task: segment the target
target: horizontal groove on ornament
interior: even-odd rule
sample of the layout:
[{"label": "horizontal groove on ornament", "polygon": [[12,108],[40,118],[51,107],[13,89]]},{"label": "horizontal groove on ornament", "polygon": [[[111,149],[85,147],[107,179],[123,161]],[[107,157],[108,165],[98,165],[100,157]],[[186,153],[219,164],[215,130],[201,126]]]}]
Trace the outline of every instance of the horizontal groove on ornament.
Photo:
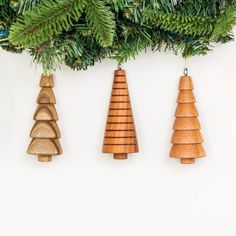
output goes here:
[{"label": "horizontal groove on ornament", "polygon": [[116,81],[114,82],[115,84],[122,83],[123,84],[127,82],[123,81],[125,82],[119,81],[121,82]]},{"label": "horizontal groove on ornament", "polygon": [[113,139],[129,138],[137,138],[134,136],[117,136],[119,137],[111,136],[106,136],[103,138],[110,139],[108,138]]},{"label": "horizontal groove on ornament", "polygon": [[107,122],[107,124],[133,124],[133,122]]},{"label": "horizontal groove on ornament", "polygon": [[30,137],[33,139],[40,139],[44,140],[45,139],[49,139],[54,140],[55,139],[59,139],[60,137],[53,138],[43,137],[38,138],[40,137]]},{"label": "horizontal groove on ornament", "polygon": [[108,110],[131,110],[131,108],[111,108]]},{"label": "horizontal groove on ornament", "polygon": [[132,143],[124,144],[108,144],[104,143],[104,145],[109,146],[137,146],[137,144],[130,144]]},{"label": "horizontal groove on ornament", "polygon": [[106,129],[106,131],[118,132],[123,131],[135,131],[135,129],[121,129],[123,130],[119,129],[120,130],[114,129],[116,130],[112,129]]},{"label": "horizontal groove on ornament", "polygon": [[119,90],[117,89],[122,90],[127,90],[127,88],[113,88],[113,90]]},{"label": "horizontal groove on ornament", "polygon": [[108,117],[132,117],[132,115],[108,115]]},{"label": "horizontal groove on ornament", "polygon": [[125,95],[119,94],[112,94],[113,97],[128,97],[130,95],[123,94]]},{"label": "horizontal groove on ornament", "polygon": [[111,101],[111,103],[131,103],[128,101]]},{"label": "horizontal groove on ornament", "polygon": [[195,145],[200,145],[204,143],[205,142],[198,142],[196,143],[174,143],[174,145],[178,146],[182,146]]}]

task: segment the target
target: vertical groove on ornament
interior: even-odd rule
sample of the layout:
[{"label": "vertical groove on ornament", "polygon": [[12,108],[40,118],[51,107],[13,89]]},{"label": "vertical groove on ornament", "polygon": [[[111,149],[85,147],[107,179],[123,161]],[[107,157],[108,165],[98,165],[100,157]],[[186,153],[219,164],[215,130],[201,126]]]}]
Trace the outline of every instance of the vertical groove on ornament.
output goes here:
[{"label": "vertical groove on ornament", "polygon": [[176,109],[175,116],[176,118],[173,127],[174,131],[171,142],[173,144],[170,153],[170,157],[175,158],[179,158],[182,165],[183,164],[194,164],[196,158],[206,157],[205,151],[202,145],[204,141],[200,131],[201,127],[198,118],[199,115],[196,106],[195,107],[196,100],[193,93],[193,89],[192,77],[185,75],[180,78],[179,87],[179,94],[177,100],[178,105]]},{"label": "vertical groove on ornament", "polygon": [[56,122],[58,120],[58,116],[55,108],[56,100],[55,96],[52,89],[54,86],[54,82],[52,74],[51,76],[41,75],[40,85],[41,89],[37,99],[38,106],[34,115],[35,123],[31,131],[30,136],[32,140],[27,150],[28,154],[34,155],[38,155],[38,161],[43,162],[48,162],[52,161],[52,155],[58,155],[62,154],[62,149],[58,139],[61,137],[60,131],[58,126]]},{"label": "vertical groove on ornament", "polygon": [[113,158],[119,160],[123,160],[128,158],[128,153],[137,153],[139,150],[138,144],[131,104],[128,89],[128,85],[126,79],[126,75],[125,70],[120,69],[115,71],[113,85],[108,114],[105,133],[104,137],[103,148],[103,153],[113,153]]}]

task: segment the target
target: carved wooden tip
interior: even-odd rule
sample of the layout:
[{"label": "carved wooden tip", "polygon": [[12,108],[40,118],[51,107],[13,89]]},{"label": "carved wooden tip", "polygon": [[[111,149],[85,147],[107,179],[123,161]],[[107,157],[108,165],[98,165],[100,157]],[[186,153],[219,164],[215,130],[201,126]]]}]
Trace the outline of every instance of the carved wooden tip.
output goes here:
[{"label": "carved wooden tip", "polygon": [[51,162],[52,160],[52,156],[40,155],[38,157],[38,161],[41,162]]},{"label": "carved wooden tip", "polygon": [[129,96],[128,87],[126,79],[124,70],[116,70],[115,74],[109,108],[103,145],[103,153],[113,153],[114,159],[128,159],[128,153],[135,153],[139,151],[136,133],[131,104]]},{"label": "carved wooden tip", "polygon": [[181,164],[195,164],[195,159],[193,158],[184,158],[180,159]]},{"label": "carved wooden tip", "polygon": [[179,90],[192,90],[194,89],[192,81],[192,78],[189,76],[181,76],[179,84]]},{"label": "carved wooden tip", "polygon": [[175,158],[179,158],[182,165],[183,164],[195,164],[195,158],[205,157],[205,151],[202,145],[204,141],[200,131],[201,127],[198,118],[197,118],[199,114],[195,105],[196,100],[192,91],[193,89],[193,85],[192,80],[190,76],[181,76],[179,84],[179,94],[177,100],[178,105],[175,114],[176,118],[173,127],[174,131],[171,142],[173,144],[170,153],[170,157]]},{"label": "carved wooden tip", "polygon": [[113,158],[117,160],[121,160],[128,159],[128,154],[126,153],[114,153],[113,156]]},{"label": "carved wooden tip", "polygon": [[52,87],[50,88],[54,87],[54,84],[53,75],[48,75],[50,76],[44,75],[42,75],[41,78],[40,83],[40,87]]},{"label": "carved wooden tip", "polygon": [[115,76],[125,76],[126,74],[125,70],[115,70],[115,74],[114,72]]}]

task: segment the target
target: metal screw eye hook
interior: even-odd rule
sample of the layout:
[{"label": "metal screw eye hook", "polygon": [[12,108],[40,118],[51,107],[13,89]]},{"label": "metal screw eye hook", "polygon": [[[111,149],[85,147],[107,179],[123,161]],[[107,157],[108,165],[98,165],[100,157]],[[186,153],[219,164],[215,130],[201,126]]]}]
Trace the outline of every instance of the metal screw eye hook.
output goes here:
[{"label": "metal screw eye hook", "polygon": [[122,70],[122,66],[120,62],[118,64],[118,70]]},{"label": "metal screw eye hook", "polygon": [[183,74],[185,75],[183,76],[188,76],[188,68],[185,68]]}]

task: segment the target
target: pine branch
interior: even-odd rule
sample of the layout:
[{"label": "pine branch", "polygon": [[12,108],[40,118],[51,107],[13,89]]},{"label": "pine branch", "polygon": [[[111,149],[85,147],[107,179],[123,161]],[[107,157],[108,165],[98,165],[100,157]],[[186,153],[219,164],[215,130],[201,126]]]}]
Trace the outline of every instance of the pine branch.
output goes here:
[{"label": "pine branch", "polygon": [[184,58],[191,57],[197,55],[205,55],[210,51],[212,50],[212,46],[210,45],[208,41],[200,38],[188,38],[186,42],[187,43],[183,45],[182,55]]},{"label": "pine branch", "polygon": [[151,45],[144,45],[140,39],[135,39],[132,41],[127,41],[123,43],[122,44],[116,51],[113,55],[112,58],[116,60],[120,63],[123,63],[127,61],[132,58],[133,59],[145,48]]},{"label": "pine branch", "polygon": [[149,11],[145,11],[144,16],[147,22],[152,25],[161,29],[174,32],[185,35],[198,36],[210,35],[213,30],[214,26],[214,19],[213,19],[209,17],[193,16],[189,16],[177,14],[168,14],[160,12]]},{"label": "pine branch", "polygon": [[13,1],[11,4],[11,8],[15,10],[13,11],[16,11],[19,15],[24,13],[26,11],[30,9],[40,2],[40,0],[19,0],[15,2]]},{"label": "pine branch", "polygon": [[110,55],[110,47],[101,47],[97,42],[94,37],[91,37],[91,35],[86,33],[87,32],[83,31],[84,26],[80,25],[77,31],[73,34],[74,36],[74,40],[73,47],[75,47],[81,53],[70,53],[70,50],[67,51],[65,59],[65,64],[69,66],[69,67],[73,69],[79,70],[81,69],[86,70],[88,66],[92,66],[96,63],[94,62],[100,61],[104,59]]},{"label": "pine branch", "polygon": [[19,17],[16,23],[12,25],[9,38],[11,42],[15,45],[25,47],[29,47],[36,46],[46,41],[52,37],[60,34],[64,30],[69,30],[73,24],[72,20],[78,20],[82,13],[87,3],[87,0],[43,0],[31,10],[26,11],[23,17]]},{"label": "pine branch", "polygon": [[[36,62],[42,65],[45,73],[50,73],[63,63],[74,69],[84,69],[105,58],[112,58],[120,62],[124,62],[135,57],[144,49],[150,46],[153,51],[164,49],[186,57],[205,54],[212,49],[211,43],[225,43],[233,39],[232,27],[236,24],[236,0],[214,0],[210,1],[204,0],[124,0],[0,0],[0,47],[11,52],[19,52],[19,48],[30,51]],[[7,41],[10,28],[10,36],[11,42]],[[17,45],[13,47],[12,42]],[[14,23],[18,17],[17,23]]]},{"label": "pine branch", "polygon": [[39,48],[32,49],[30,53],[36,63],[42,66],[43,72],[45,74],[49,74],[56,70],[56,69],[60,68],[60,66],[64,61],[64,53],[62,49],[63,48],[57,48],[53,41],[48,44],[43,45]]},{"label": "pine branch", "polygon": [[115,27],[114,14],[110,11],[108,7],[107,8],[102,0],[89,0],[86,9],[86,18],[88,22],[92,29],[92,33],[95,37],[98,43],[103,47],[111,46],[112,44],[115,32]]},{"label": "pine branch", "polygon": [[106,0],[107,3],[111,5],[112,8],[114,8],[115,12],[119,12],[121,9],[121,11],[123,10],[135,1],[137,0]]},{"label": "pine branch", "polygon": [[217,39],[217,40],[222,37],[224,38],[228,36],[232,33],[233,28],[236,23],[236,4],[232,5],[227,5],[224,11],[219,17],[216,22],[216,24],[211,36],[213,39]]},{"label": "pine branch", "polygon": [[[144,26],[139,26],[135,25],[129,26],[123,25],[122,28],[122,33],[120,33],[118,38],[116,40],[116,46],[115,44],[116,49],[113,53],[113,54],[112,58],[116,60],[120,63],[123,63],[127,61],[132,58],[134,59],[142,50],[148,47],[152,44],[152,36],[150,30],[150,29]],[[120,38],[122,34],[123,38]]]},{"label": "pine branch", "polygon": [[14,22],[17,16],[16,12],[12,9],[11,5],[9,0],[0,0],[0,48],[1,46],[4,50],[15,53],[19,53],[23,51],[23,50],[13,46],[9,41],[8,37],[9,35],[9,29],[11,26],[12,22]]}]

